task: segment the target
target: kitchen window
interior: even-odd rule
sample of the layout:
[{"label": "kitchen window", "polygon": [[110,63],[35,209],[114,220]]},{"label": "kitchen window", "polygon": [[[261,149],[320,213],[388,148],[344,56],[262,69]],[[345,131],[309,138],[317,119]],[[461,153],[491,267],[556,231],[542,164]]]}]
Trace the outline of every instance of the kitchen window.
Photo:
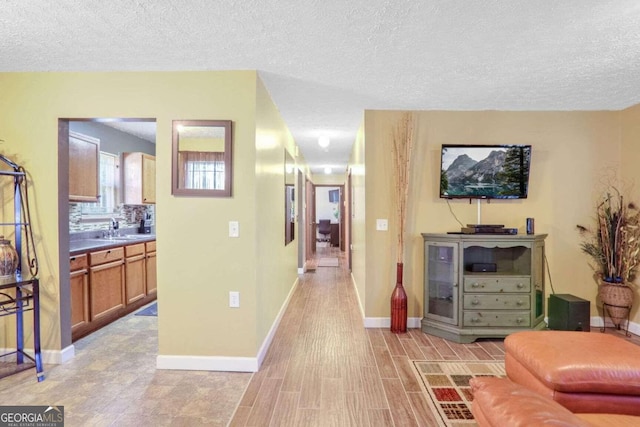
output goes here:
[{"label": "kitchen window", "polygon": [[98,203],[81,203],[81,211],[83,216],[92,216],[111,215],[117,212],[120,191],[119,166],[119,159],[118,155],[113,154],[101,151],[99,157],[99,194]]}]

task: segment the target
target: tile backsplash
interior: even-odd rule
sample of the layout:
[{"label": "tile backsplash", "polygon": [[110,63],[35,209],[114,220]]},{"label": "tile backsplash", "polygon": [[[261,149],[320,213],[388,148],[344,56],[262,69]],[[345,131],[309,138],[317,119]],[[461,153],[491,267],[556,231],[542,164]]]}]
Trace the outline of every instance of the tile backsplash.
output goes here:
[{"label": "tile backsplash", "polygon": [[[109,226],[109,221],[110,217],[99,217],[83,215],[81,211],[81,207],[79,203],[69,203],[69,232],[72,233],[97,230],[107,230]],[[112,216],[119,222],[120,229],[138,227],[145,214],[150,212],[152,226],[155,225],[155,205],[120,205],[117,213]]]}]

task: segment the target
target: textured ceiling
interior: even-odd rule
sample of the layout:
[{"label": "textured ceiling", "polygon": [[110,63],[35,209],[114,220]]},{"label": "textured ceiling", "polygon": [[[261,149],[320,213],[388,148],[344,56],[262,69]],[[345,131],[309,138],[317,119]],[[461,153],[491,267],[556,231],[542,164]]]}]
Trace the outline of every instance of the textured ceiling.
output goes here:
[{"label": "textured ceiling", "polygon": [[[57,0],[1,0],[0,5],[0,71],[232,70],[256,68],[314,173],[327,164],[343,172],[365,109],[530,110],[621,109],[640,102],[640,2],[636,0],[518,0],[514,1],[464,0],[308,0],[304,1],[268,0]],[[316,145],[319,135],[329,135],[332,145],[325,151]]]}]

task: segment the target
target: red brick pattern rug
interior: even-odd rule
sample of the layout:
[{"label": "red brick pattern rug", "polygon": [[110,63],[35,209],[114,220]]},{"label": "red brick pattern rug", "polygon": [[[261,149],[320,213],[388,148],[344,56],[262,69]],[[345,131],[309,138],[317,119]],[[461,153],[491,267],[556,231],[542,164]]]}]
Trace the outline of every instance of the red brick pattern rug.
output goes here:
[{"label": "red brick pattern rug", "polygon": [[415,371],[424,386],[426,392],[433,404],[433,408],[441,427],[468,427],[476,425],[470,410],[470,404],[473,397],[468,383],[471,378],[481,376],[505,377],[504,362],[480,361],[476,362],[470,361],[413,361]]}]

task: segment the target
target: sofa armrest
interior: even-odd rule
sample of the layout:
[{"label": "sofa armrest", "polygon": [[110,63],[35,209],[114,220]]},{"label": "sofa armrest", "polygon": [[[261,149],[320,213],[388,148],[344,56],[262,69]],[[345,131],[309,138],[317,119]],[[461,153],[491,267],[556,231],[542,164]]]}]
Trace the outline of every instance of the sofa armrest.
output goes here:
[{"label": "sofa armrest", "polygon": [[556,402],[515,383],[506,378],[484,377],[475,377],[469,381],[473,392],[472,412],[477,422],[480,427],[496,427],[500,426],[519,427],[548,426],[561,427],[574,427],[593,426]]}]

